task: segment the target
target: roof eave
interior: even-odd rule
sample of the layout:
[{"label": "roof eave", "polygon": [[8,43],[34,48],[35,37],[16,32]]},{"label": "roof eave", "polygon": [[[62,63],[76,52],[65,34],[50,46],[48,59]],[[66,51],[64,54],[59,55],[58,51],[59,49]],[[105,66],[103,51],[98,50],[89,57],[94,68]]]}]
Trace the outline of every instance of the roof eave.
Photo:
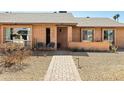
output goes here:
[{"label": "roof eave", "polygon": [[124,26],[76,26],[79,27],[124,27]]},{"label": "roof eave", "polygon": [[0,24],[54,24],[61,25],[59,24],[63,25],[64,24],[77,25],[77,23],[71,22],[0,22]]}]

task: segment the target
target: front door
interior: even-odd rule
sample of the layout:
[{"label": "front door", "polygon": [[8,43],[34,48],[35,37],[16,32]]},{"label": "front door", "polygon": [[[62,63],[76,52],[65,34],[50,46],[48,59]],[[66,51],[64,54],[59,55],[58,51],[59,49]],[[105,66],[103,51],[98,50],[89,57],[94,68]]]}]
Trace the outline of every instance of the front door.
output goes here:
[{"label": "front door", "polygon": [[50,28],[46,28],[46,44],[47,46],[50,42]]},{"label": "front door", "polygon": [[67,47],[67,27],[58,27],[57,30],[57,48],[60,49],[66,49]]}]

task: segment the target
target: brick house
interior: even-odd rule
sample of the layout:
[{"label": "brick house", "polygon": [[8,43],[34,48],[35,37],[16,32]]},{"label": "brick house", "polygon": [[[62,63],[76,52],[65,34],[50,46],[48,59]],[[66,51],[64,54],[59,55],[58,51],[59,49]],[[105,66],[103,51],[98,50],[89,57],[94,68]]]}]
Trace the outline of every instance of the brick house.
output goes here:
[{"label": "brick house", "polygon": [[29,46],[33,48],[35,48],[37,43],[40,42],[44,43],[47,46],[50,42],[54,42],[55,44],[54,49],[58,49],[75,48],[82,48],[86,49],[91,48],[101,50],[108,50],[109,48],[109,42],[120,48],[124,48],[124,24],[122,23],[117,22],[112,19],[108,18],[81,18],[75,17],[70,13],[0,13],[0,43],[11,42],[23,43],[25,46]]}]

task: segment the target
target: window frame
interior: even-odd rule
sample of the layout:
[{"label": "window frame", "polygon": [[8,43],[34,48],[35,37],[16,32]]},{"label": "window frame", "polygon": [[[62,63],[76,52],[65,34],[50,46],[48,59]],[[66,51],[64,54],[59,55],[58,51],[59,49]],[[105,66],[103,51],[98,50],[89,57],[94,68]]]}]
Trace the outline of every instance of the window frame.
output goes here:
[{"label": "window frame", "polygon": [[[88,42],[93,42],[94,38],[95,29],[93,28],[89,28],[85,29],[81,29],[81,41]],[[84,36],[84,31],[88,31],[86,32],[91,31],[92,31],[92,40],[88,39],[89,38],[87,33],[87,37],[86,35],[87,39],[85,41]]]},{"label": "window frame", "polygon": [[30,39],[32,36],[32,28],[30,27],[4,27],[5,32],[4,30],[5,34],[4,32],[5,35],[4,38],[5,36],[5,41],[9,42],[7,41],[13,41],[13,39],[11,39],[11,33],[10,35],[10,39],[6,38],[6,29],[9,29],[11,31],[12,28],[14,32],[14,29],[24,29],[22,28],[31,29],[29,30],[31,31],[27,30],[27,40],[23,40],[26,41],[33,41]]},{"label": "window frame", "polygon": [[[111,42],[115,42],[115,31],[117,30],[113,29],[103,29],[103,40],[106,41]],[[111,41],[109,34],[110,31],[114,32],[113,33],[113,39]],[[104,38],[105,32],[106,30],[107,32],[107,36],[108,34],[107,40]]]}]

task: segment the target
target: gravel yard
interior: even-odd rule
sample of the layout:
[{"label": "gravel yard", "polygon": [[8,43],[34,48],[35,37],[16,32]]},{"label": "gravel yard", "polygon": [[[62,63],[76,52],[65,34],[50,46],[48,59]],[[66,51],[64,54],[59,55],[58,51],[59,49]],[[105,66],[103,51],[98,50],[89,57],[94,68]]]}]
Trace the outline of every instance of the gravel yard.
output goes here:
[{"label": "gravel yard", "polygon": [[[76,58],[79,58],[79,61],[81,68],[79,69],[78,70],[82,80],[86,80],[84,81],[91,80],[124,80],[124,52],[120,52],[116,54],[114,53],[103,53],[89,52],[91,53],[85,52],[65,52],[59,52],[50,55],[55,55],[59,53],[59,54],[64,55],[64,54],[69,55],[73,55],[73,58],[76,65],[77,67],[77,63],[78,63]],[[30,81],[34,80],[35,81],[39,80],[43,80],[49,66],[50,62],[52,58],[52,56],[45,56],[47,57],[41,56],[33,56],[25,60],[26,66],[25,64],[24,69],[16,72],[8,72],[0,73],[0,80],[14,80],[18,81],[23,80]]]},{"label": "gravel yard", "polygon": [[81,67],[82,68],[78,69],[81,77],[81,79],[86,81],[89,80],[89,81],[92,80],[96,81],[99,80],[112,80],[110,81],[115,80],[124,80],[124,53],[120,53],[116,54],[112,53],[87,53],[88,56],[73,56],[74,60],[77,66],[77,62],[78,63],[76,58],[79,58],[79,62]]},{"label": "gravel yard", "polygon": [[47,70],[52,57],[53,56],[42,57],[44,56],[37,56],[39,57],[35,56],[33,56],[25,60],[26,65],[25,65],[24,69],[16,72],[8,72],[0,73],[0,80],[13,80],[11,81],[18,80],[16,81],[24,80],[29,81],[34,80],[38,81],[36,80],[42,80],[44,79],[44,75],[45,75]]}]

